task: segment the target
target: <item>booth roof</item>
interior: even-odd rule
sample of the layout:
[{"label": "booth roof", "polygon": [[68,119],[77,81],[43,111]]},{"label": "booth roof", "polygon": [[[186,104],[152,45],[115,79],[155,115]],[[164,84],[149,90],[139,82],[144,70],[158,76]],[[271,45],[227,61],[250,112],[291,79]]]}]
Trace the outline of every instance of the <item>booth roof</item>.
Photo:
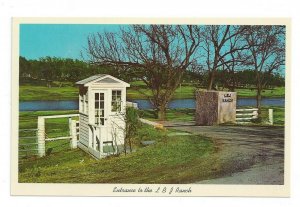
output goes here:
[{"label": "booth roof", "polygon": [[79,81],[75,83],[79,85],[83,85],[93,81],[99,78],[101,78],[105,76],[107,76],[107,74],[97,74],[99,75],[95,75]]}]

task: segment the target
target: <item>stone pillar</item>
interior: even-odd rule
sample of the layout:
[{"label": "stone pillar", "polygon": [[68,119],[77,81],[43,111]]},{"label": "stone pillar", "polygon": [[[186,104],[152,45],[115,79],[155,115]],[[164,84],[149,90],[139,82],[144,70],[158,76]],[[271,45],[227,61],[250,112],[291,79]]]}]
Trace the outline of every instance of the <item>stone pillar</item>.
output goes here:
[{"label": "stone pillar", "polygon": [[213,91],[204,91],[198,90],[200,91],[196,91],[196,112],[195,117],[196,125],[212,125],[226,123],[234,123],[236,116],[236,92]]},{"label": "stone pillar", "polygon": [[38,156],[41,157],[45,156],[45,118],[39,116],[38,119]]},{"label": "stone pillar", "polygon": [[268,110],[269,114],[269,124],[272,125],[273,125],[273,109],[270,109]]},{"label": "stone pillar", "polygon": [[71,137],[70,144],[71,149],[73,149],[77,148],[77,137],[76,122],[78,121],[74,120],[70,120],[72,121],[69,120],[70,125],[70,133]]}]

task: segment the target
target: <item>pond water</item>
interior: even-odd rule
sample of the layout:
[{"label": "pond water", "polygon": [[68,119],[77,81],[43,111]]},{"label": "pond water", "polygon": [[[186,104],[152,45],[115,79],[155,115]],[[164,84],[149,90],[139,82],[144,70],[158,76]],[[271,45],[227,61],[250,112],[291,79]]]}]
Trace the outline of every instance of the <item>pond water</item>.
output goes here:
[{"label": "pond water", "polygon": [[[19,107],[20,111],[36,111],[57,110],[78,110],[79,107],[78,100],[71,100],[69,101],[21,101]],[[180,108],[195,108],[195,99],[175,99],[177,100],[173,100],[169,103],[168,107],[173,109]],[[277,106],[284,106],[285,102],[285,98],[263,98],[262,101],[262,105]],[[237,107],[244,106],[251,106],[255,107],[256,105],[256,99],[254,98],[238,98],[237,103]],[[140,109],[150,109],[154,107],[151,104],[148,100],[135,99],[133,100],[128,100],[137,103]]]}]

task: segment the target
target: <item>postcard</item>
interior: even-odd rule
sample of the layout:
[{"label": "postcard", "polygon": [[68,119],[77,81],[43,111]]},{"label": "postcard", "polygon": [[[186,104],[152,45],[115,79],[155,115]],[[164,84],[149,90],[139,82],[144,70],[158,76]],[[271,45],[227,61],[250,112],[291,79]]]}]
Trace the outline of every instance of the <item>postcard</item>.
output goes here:
[{"label": "postcard", "polygon": [[288,197],[290,192],[290,32],[290,19],[274,18],[199,19],[195,18],[54,18],[13,18],[12,89],[11,185],[11,195],[92,196],[236,196]]}]

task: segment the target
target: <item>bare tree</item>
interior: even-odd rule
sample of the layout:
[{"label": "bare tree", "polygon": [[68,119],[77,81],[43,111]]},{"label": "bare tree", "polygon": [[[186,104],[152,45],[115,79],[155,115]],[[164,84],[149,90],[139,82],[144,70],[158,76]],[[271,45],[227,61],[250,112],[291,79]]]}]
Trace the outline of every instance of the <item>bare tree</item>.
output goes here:
[{"label": "bare tree", "polygon": [[255,70],[256,74],[256,89],[257,93],[256,98],[257,102],[257,106],[260,113],[261,105],[261,94],[271,76],[274,71],[278,71],[284,67],[285,63],[285,26],[273,26],[249,26],[245,34],[245,38],[250,48],[246,54],[245,59],[247,60],[245,64],[251,67]]},{"label": "bare tree", "polygon": [[[221,77],[223,84],[223,88],[225,87],[229,89],[229,91],[235,91],[236,87],[237,87],[238,81],[236,75],[237,70],[239,69],[241,70],[246,60],[243,55],[243,52],[250,48],[249,47],[246,43],[246,42],[243,37],[243,33],[245,32],[245,28],[243,28],[243,32],[241,32],[233,36],[229,39],[227,47],[228,47],[228,51],[232,51],[221,60],[222,64],[222,71],[228,75],[224,75]],[[235,48],[239,48],[236,51]]]},{"label": "bare tree", "polygon": [[204,39],[204,43],[200,45],[203,50],[204,64],[207,68],[208,72],[208,81],[207,90],[211,90],[213,88],[213,84],[215,79],[216,71],[219,69],[223,69],[226,67],[231,67],[231,72],[233,68],[234,70],[235,65],[238,61],[237,55],[241,51],[247,49],[248,45],[241,41],[240,35],[245,31],[245,26],[221,25],[209,25],[204,27],[203,35]]},{"label": "bare tree", "polygon": [[[121,133],[124,137],[124,153],[127,154],[127,149],[129,149],[129,152],[132,152],[133,146],[133,139],[137,132],[139,125],[139,119],[138,112],[135,108],[131,107],[127,107],[125,113],[118,113],[117,115],[120,120],[122,120],[122,122],[113,122],[111,123],[112,133],[113,140],[115,144],[117,153],[118,155],[120,152],[117,142],[118,144],[120,141],[120,135]],[[124,123],[126,124],[124,126],[123,122]]]},{"label": "bare tree", "polygon": [[193,25],[132,25],[132,26],[120,28],[120,33],[98,33],[88,37],[88,54],[92,63],[102,65],[116,66],[125,70],[129,69],[133,71],[133,75],[142,80],[151,90],[151,95],[147,96],[155,108],[159,119],[164,120],[167,106],[179,84],[181,83],[183,74],[195,58],[196,51],[200,43],[200,27]]}]

